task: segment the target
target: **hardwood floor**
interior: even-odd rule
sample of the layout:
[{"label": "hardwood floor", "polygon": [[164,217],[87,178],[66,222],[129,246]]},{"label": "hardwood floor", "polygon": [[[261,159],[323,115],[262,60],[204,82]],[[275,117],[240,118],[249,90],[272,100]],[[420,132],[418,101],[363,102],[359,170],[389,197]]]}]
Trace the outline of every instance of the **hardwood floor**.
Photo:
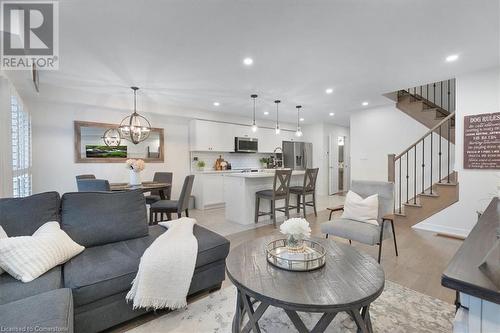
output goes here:
[{"label": "hardwood floor", "polygon": [[[392,239],[385,240],[382,249],[382,265],[386,274],[386,279],[422,293],[448,302],[453,304],[455,297],[455,292],[441,286],[441,275],[462,242],[461,240],[436,236],[432,233],[412,229],[410,225],[399,223],[395,223],[396,232],[398,244],[399,256],[396,258]],[[235,247],[245,241],[268,235],[280,235],[279,229],[271,225],[249,230],[226,236],[231,242],[231,248]],[[317,218],[312,214],[308,215],[307,220],[311,223],[312,236],[319,237],[326,236],[320,232],[320,223],[328,220],[328,212],[324,210],[319,212]],[[378,247],[353,242],[352,246],[377,258],[378,252]],[[346,242],[348,241],[330,236],[331,241]],[[222,286],[230,285],[230,281],[226,280]]]}]

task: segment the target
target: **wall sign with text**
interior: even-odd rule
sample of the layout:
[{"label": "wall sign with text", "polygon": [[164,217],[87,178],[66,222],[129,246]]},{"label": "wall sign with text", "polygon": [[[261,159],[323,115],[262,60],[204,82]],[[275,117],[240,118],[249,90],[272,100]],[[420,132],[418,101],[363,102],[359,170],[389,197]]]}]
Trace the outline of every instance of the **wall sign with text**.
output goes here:
[{"label": "wall sign with text", "polygon": [[464,169],[500,169],[500,112],[494,113],[473,115],[464,117]]}]

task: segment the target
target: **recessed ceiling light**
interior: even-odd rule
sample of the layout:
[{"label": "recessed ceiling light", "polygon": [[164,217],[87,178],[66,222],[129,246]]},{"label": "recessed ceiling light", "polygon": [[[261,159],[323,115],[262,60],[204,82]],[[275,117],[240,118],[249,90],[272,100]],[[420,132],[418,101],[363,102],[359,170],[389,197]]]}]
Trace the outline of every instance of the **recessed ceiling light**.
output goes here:
[{"label": "recessed ceiling light", "polygon": [[269,113],[270,112],[266,111],[265,110],[264,115],[269,115]]},{"label": "recessed ceiling light", "polygon": [[334,116],[334,114],[335,113],[331,112],[330,111],[329,116]]},{"label": "recessed ceiling light", "polygon": [[214,102],[213,105],[216,106],[220,106],[220,103],[218,102]]},{"label": "recessed ceiling light", "polygon": [[362,102],[362,106],[367,106],[369,104],[366,100],[365,102]]},{"label": "recessed ceiling light", "polygon": [[243,63],[248,66],[252,65],[253,63],[253,59],[248,57],[244,59],[243,58]]},{"label": "recessed ceiling light", "polygon": [[328,88],[324,91],[328,94],[332,94],[333,93],[333,89],[332,88]]},{"label": "recessed ceiling light", "polygon": [[458,54],[452,54],[454,55],[450,55],[446,57],[446,62],[452,62],[458,60],[459,57]]},{"label": "recessed ceiling light", "polygon": [[304,118],[300,118],[299,121],[302,122],[304,121]]}]

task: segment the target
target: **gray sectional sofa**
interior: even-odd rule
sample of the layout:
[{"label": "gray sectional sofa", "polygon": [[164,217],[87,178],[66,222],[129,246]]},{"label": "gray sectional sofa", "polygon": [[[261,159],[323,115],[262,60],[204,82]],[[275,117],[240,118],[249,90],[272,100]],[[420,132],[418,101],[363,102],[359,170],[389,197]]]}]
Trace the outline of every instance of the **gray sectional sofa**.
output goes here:
[{"label": "gray sectional sofa", "polygon": [[[143,314],[145,310],[132,310],[132,305],[125,303],[125,297],[136,274],[141,256],[147,247],[167,229],[157,225],[148,226],[144,196],[138,192],[92,192],[66,193],[61,198],[57,192],[48,192],[24,198],[0,199],[0,224],[9,236],[31,235],[35,230],[47,221],[58,221],[71,238],[86,248],[83,252],[63,265],[56,267],[30,283],[21,283],[6,273],[0,275],[0,322],[3,327],[54,327],[71,332],[98,332]],[[225,259],[229,251],[229,241],[223,237],[195,224],[194,234],[198,241],[198,252],[195,270],[188,295],[218,289],[225,278]]]}]

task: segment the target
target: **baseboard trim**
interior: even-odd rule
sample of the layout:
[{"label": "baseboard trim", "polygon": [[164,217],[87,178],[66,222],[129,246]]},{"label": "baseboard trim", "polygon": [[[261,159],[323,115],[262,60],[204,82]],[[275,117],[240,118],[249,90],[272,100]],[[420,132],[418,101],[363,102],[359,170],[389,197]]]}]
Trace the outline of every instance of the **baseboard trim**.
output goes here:
[{"label": "baseboard trim", "polygon": [[420,230],[432,232],[450,237],[458,238],[461,239],[465,239],[468,235],[470,231],[465,229],[438,225],[427,223],[419,223],[411,227],[418,230]]}]

